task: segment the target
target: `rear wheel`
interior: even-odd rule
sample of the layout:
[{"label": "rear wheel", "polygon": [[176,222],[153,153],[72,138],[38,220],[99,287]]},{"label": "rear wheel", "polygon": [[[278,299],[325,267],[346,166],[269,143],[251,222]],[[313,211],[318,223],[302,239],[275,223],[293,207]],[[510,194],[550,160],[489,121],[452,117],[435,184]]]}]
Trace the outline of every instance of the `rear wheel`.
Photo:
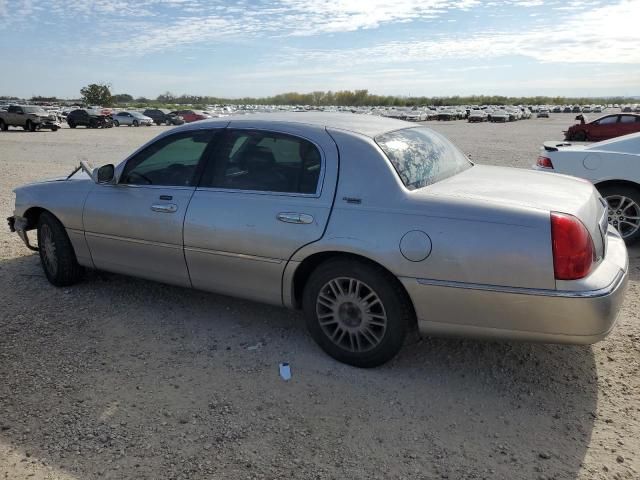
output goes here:
[{"label": "rear wheel", "polygon": [[113,126],[117,127],[121,126],[120,125],[118,120],[114,120],[113,122]]},{"label": "rear wheel", "polygon": [[56,217],[47,212],[43,212],[40,216],[38,222],[37,231],[39,251],[41,262],[44,272],[49,282],[56,286],[68,286],[78,282],[83,275],[83,269],[78,263],[72,245],[66,232],[63,226]]},{"label": "rear wheel", "polygon": [[303,296],[303,306],[309,331],[314,339],[324,351],[337,360],[354,366],[367,368],[378,366],[390,360],[398,353],[404,342],[412,315],[412,311],[409,300],[397,280],[381,268],[362,262],[352,260],[336,259],[321,264],[311,275],[304,289]]},{"label": "rear wheel", "polygon": [[608,204],[607,216],[609,224],[616,228],[624,240],[628,244],[632,244],[640,239],[640,190],[626,185],[619,184],[615,184],[597,188]]}]

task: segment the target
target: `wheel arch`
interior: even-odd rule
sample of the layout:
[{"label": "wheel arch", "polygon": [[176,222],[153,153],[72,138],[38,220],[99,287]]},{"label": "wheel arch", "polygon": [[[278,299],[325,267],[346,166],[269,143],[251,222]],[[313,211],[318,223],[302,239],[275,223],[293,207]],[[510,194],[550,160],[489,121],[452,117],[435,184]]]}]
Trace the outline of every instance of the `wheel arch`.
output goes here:
[{"label": "wheel arch", "polygon": [[412,314],[413,326],[417,328],[417,318],[415,308],[412,300],[404,286],[390,270],[378,262],[360,254],[343,251],[332,250],[315,253],[310,255],[300,262],[291,276],[291,280],[289,286],[285,283],[284,288],[291,288],[291,306],[296,309],[301,309],[304,288],[313,271],[322,264],[330,260],[337,259],[346,259],[367,264],[382,270],[402,293],[410,306]]},{"label": "wheel arch", "polygon": [[616,185],[620,185],[632,188],[640,191],[640,183],[634,182],[635,181],[625,180],[612,179],[608,180],[604,180],[593,184],[597,189],[604,188]]}]

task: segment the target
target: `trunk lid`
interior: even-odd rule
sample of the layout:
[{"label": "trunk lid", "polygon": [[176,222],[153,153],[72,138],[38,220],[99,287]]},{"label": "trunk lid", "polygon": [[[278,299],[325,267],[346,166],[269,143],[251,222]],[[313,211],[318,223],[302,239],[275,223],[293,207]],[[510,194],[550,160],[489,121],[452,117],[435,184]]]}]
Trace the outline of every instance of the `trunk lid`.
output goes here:
[{"label": "trunk lid", "polygon": [[503,205],[507,204],[511,205],[566,213],[577,217],[589,231],[593,240],[598,262],[603,258],[606,248],[607,214],[606,203],[592,184],[586,180],[549,172],[541,172],[516,168],[475,165],[471,168],[423,189],[425,194],[462,198]]}]

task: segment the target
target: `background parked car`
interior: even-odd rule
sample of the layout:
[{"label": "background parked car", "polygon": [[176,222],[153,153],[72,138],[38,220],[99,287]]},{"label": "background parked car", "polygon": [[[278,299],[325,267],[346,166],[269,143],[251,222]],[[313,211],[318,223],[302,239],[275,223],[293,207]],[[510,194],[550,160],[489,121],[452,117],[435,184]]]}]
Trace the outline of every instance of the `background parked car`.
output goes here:
[{"label": "background parked car", "polygon": [[60,128],[60,124],[56,115],[47,112],[42,108],[38,106],[26,105],[11,105],[5,110],[0,111],[0,130],[6,131],[9,126],[21,127],[26,130],[33,132],[40,129],[50,129],[55,132]]},{"label": "background parked car", "polygon": [[482,110],[471,110],[468,116],[468,122],[472,123],[479,122],[484,122],[488,120],[488,115],[486,111]]},{"label": "background parked car", "polygon": [[185,123],[184,119],[179,115],[173,114],[170,110],[166,109],[147,109],[142,114],[146,116],[152,118],[155,124],[158,125],[164,124],[169,125],[180,125]]},{"label": "background parked car", "polygon": [[192,122],[206,119],[210,117],[202,112],[197,111],[193,110],[180,110],[174,111],[169,113],[182,117],[187,124]]},{"label": "background parked car", "polygon": [[110,128],[113,126],[113,122],[109,116],[91,113],[84,109],[78,109],[69,113],[67,117],[67,123],[70,128],[75,128],[78,126],[84,126],[88,128]]},{"label": "background parked car", "polygon": [[545,108],[541,108],[538,112],[537,114],[537,118],[549,118],[549,110]]},{"label": "background parked car", "polygon": [[585,115],[579,115],[575,118],[581,122],[572,126],[565,132],[565,140],[572,141],[599,141],[633,133],[640,132],[640,115],[636,114],[614,114],[610,115],[606,115],[588,123]]},{"label": "background parked car", "polygon": [[142,125],[143,126],[149,126],[154,123],[153,119],[139,112],[135,111],[123,111],[112,114],[113,125],[117,127],[121,125],[125,125],[137,127]]},{"label": "background parked car", "polygon": [[588,145],[575,145],[552,142],[546,142],[542,148],[536,164],[536,169],[556,172],[584,178],[592,182],[607,202],[608,206],[608,222],[618,230],[627,243],[632,243],[640,239],[640,132]]}]

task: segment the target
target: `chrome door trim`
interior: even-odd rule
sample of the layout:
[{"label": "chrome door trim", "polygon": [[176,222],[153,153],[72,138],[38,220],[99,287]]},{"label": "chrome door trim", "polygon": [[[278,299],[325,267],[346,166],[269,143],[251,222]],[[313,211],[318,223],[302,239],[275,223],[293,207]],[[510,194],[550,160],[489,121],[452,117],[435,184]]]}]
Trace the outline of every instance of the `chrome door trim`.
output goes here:
[{"label": "chrome door trim", "polygon": [[230,257],[263,262],[270,263],[279,264],[283,262],[283,260],[274,258],[263,257],[247,254],[213,250],[193,247],[189,247],[185,246],[183,250],[193,252],[200,253]]},{"label": "chrome door trim", "polygon": [[608,295],[618,287],[620,283],[624,279],[625,271],[619,270],[610,285],[596,290],[575,291],[561,290],[555,290],[504,286],[461,282],[419,278],[415,280],[420,284],[424,285],[486,291],[491,292],[553,297],[576,298],[594,298]]},{"label": "chrome door trim", "polygon": [[86,236],[90,236],[107,239],[140,244],[152,246],[168,248],[177,249],[183,249],[182,245],[177,245],[151,241],[127,237],[118,236],[106,234],[85,231],[87,232],[84,232]]},{"label": "chrome door trim", "polygon": [[217,187],[197,187],[197,191],[206,191],[218,193],[237,193],[244,194],[267,195],[274,196],[297,197],[315,198],[319,198],[322,196],[319,194],[307,194],[288,192],[260,191],[262,190],[248,190],[232,189]]}]

